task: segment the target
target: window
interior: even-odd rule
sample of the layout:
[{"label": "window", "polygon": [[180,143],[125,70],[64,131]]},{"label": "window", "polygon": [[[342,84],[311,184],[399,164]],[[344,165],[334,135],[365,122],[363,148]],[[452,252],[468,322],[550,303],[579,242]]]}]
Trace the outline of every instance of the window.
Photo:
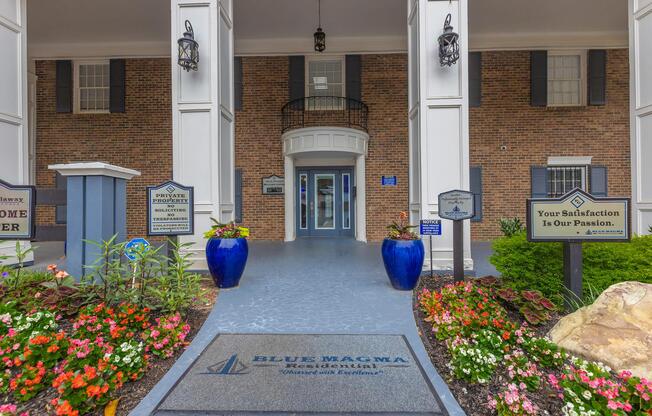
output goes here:
[{"label": "window", "polygon": [[75,62],[75,72],[74,76],[75,84],[74,94],[75,112],[82,113],[105,113],[109,112],[110,92],[110,78],[109,61],[83,61],[81,62]]},{"label": "window", "polygon": [[325,59],[321,57],[308,58],[308,64],[306,67],[306,96],[324,96],[345,97],[344,69],[344,61],[343,57],[329,57]]},{"label": "window", "polygon": [[579,188],[585,191],[588,189],[586,177],[587,167],[585,166],[547,166],[548,197],[553,198],[557,198],[562,196],[574,189]]},{"label": "window", "polygon": [[563,52],[549,52],[547,63],[548,67],[547,76],[547,100],[548,106],[581,106],[586,105],[586,94],[585,90],[586,80],[586,51],[565,51]]}]

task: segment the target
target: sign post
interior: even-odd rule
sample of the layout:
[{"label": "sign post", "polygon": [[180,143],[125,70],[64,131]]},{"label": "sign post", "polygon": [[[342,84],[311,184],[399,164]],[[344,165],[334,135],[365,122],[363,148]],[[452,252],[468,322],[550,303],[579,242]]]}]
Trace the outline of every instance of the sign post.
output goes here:
[{"label": "sign post", "polygon": [[424,236],[425,235],[429,235],[430,267],[430,277],[433,278],[433,268],[432,245],[432,236],[435,235],[440,236],[442,233],[441,224],[441,220],[420,220],[420,235]]},{"label": "sign post", "polygon": [[559,198],[550,198],[528,199],[527,204],[527,233],[528,241],[535,242],[564,242],[564,278],[567,289],[578,299],[582,299],[582,263],[583,259],[582,250],[582,242],[588,241],[615,242],[626,242],[630,239],[629,198],[596,198],[578,188]]},{"label": "sign post", "polygon": [[471,218],[475,215],[474,210],[474,198],[473,193],[467,191],[457,190],[453,190],[439,194],[438,203],[439,201],[439,216],[444,219],[453,220],[453,273],[455,282],[460,282],[464,280],[464,254],[463,249],[464,245],[463,236],[463,221]]}]

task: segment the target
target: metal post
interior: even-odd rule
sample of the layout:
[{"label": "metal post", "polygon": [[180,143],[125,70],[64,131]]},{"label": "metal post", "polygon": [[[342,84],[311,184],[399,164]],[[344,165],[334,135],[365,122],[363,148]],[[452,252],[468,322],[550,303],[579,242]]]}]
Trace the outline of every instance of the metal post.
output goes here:
[{"label": "metal post", "polygon": [[573,295],[569,293],[566,294],[567,302],[567,306],[570,306],[569,301],[569,297],[575,296],[577,300],[583,299],[582,286],[583,262],[582,242],[564,242],[564,279],[566,287]]},{"label": "metal post", "polygon": [[453,260],[454,282],[460,282],[464,280],[464,257],[463,246],[463,220],[453,220]]},{"label": "metal post", "polygon": [[429,235],[429,243],[430,261],[430,277],[433,278],[433,266],[432,241],[432,235]]}]

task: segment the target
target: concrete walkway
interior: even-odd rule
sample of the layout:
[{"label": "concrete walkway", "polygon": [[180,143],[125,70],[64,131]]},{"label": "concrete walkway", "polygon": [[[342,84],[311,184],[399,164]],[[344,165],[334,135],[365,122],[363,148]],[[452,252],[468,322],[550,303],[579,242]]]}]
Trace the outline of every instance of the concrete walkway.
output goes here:
[{"label": "concrete walkway", "polygon": [[150,414],[191,364],[217,335],[226,333],[327,334],[400,334],[405,336],[440,398],[442,405],[450,415],[465,415],[429,360],[425,349],[418,334],[412,311],[412,292],[395,291],[390,285],[383,268],[379,245],[339,239],[305,239],[290,243],[266,242],[251,242],[249,261],[239,288],[221,291],[216,306],[190,346],[165,376],[132,412],[132,416],[145,416]]}]

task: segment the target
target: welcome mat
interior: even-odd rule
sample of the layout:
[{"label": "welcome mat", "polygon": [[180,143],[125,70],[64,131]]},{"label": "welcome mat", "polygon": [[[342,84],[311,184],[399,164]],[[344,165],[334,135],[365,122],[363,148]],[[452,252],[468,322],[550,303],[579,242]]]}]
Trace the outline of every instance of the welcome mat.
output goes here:
[{"label": "welcome mat", "polygon": [[404,337],[399,335],[288,335],[266,334],[223,334],[217,336],[190,367],[158,406],[154,414],[159,416],[176,415],[328,414],[423,415],[442,415],[434,390]]}]

